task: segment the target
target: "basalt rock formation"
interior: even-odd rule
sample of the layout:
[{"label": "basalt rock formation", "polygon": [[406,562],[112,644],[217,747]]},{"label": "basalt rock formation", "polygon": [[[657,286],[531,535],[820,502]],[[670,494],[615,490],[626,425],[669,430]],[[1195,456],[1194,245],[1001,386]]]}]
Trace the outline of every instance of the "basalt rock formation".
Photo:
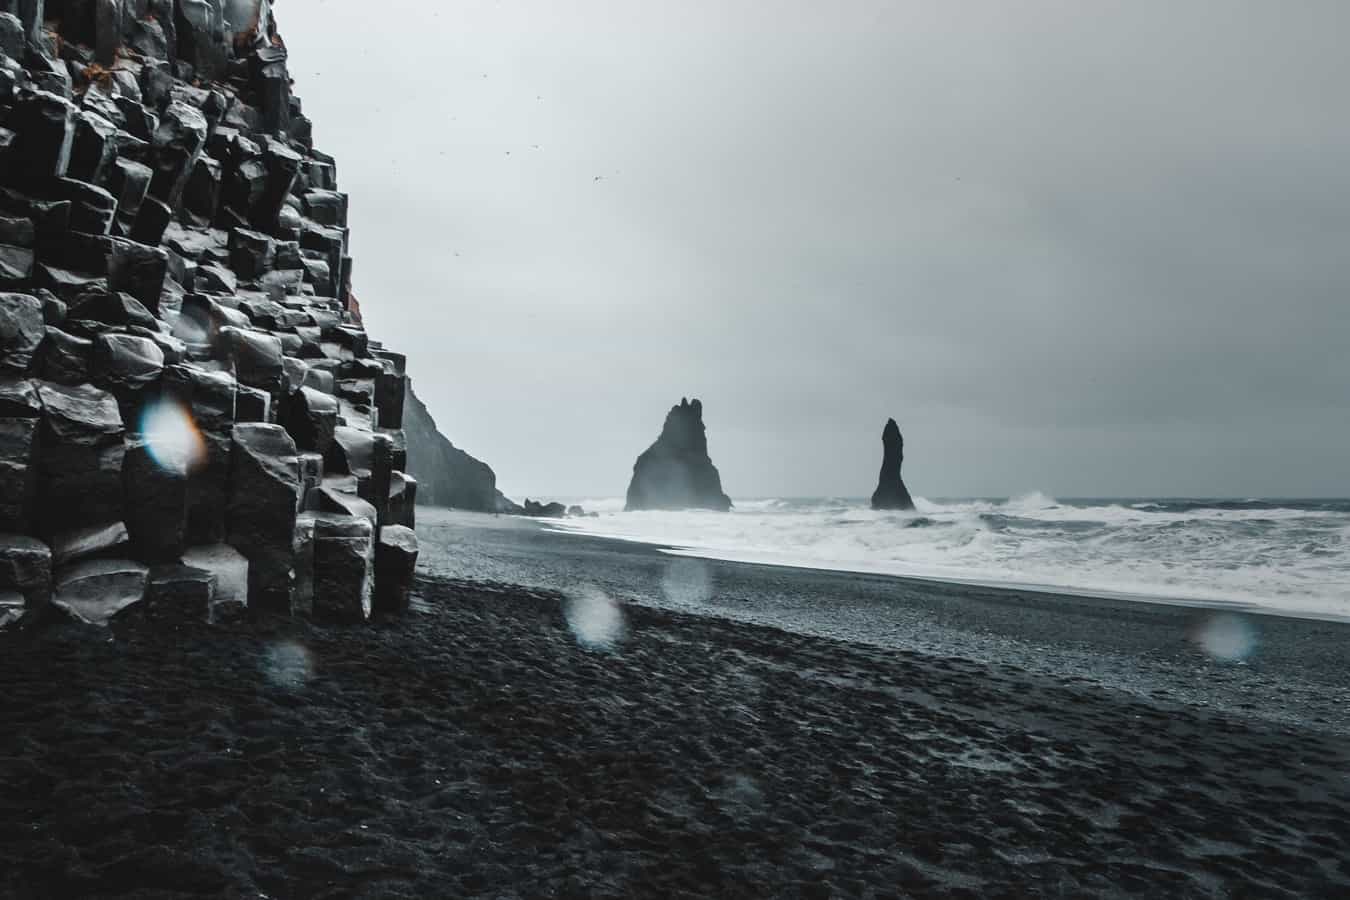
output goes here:
[{"label": "basalt rock formation", "polygon": [[567,514],[566,507],[561,503],[555,501],[551,502],[535,501],[528,498],[524,501],[523,514],[530,517],[551,518],[564,518]]},{"label": "basalt rock formation", "polygon": [[889,419],[883,430],[883,458],[878,485],[870,500],[872,508],[878,510],[914,510],[914,504],[901,476],[901,468],[903,460],[903,439],[895,419]]},{"label": "basalt rock formation", "polygon": [[409,475],[402,429],[405,361],[367,336],[351,291],[347,196],[337,190],[335,160],[313,147],[311,124],[291,90],[286,51],[268,0],[35,0],[0,4],[0,623],[64,616],[101,624],[130,605],[161,615],[219,620],[252,610],[364,620],[387,559],[390,608],[400,608],[417,546],[409,530],[381,543],[382,528],[412,525],[416,482]]},{"label": "basalt rock formation", "polygon": [[732,505],[728,496],[723,493],[719,474],[708,455],[705,425],[702,418],[702,404],[697,398],[690,402],[687,398],[668,412],[660,438],[637,458],[627,493],[625,510],[667,509],[672,510],[695,508],[728,511]]},{"label": "basalt rock formation", "polygon": [[491,467],[453,445],[439,430],[426,405],[415,393],[409,383],[404,425],[407,437],[408,470],[416,476],[418,484],[416,503],[479,512],[520,514],[522,508],[504,496],[496,487],[496,476]]}]

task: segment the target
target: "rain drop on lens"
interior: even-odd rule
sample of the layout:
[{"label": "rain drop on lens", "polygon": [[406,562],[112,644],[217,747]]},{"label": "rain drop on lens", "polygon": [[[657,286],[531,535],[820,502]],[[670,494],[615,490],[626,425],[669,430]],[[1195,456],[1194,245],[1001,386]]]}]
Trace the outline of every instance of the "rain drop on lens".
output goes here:
[{"label": "rain drop on lens", "polygon": [[606,651],[611,650],[623,638],[625,630],[624,615],[619,605],[603,591],[592,585],[583,585],[578,589],[569,593],[564,612],[569,627],[578,643],[587,649]]},{"label": "rain drop on lens", "polygon": [[1256,630],[1246,617],[1225,613],[1211,615],[1200,625],[1195,634],[1196,640],[1205,653],[1217,661],[1235,663],[1245,661],[1255,649],[1257,641]]},{"label": "rain drop on lens", "polygon": [[280,687],[291,689],[303,688],[313,676],[313,663],[311,655],[306,648],[293,641],[283,641],[268,648],[264,654],[263,669],[266,676],[272,683]]}]

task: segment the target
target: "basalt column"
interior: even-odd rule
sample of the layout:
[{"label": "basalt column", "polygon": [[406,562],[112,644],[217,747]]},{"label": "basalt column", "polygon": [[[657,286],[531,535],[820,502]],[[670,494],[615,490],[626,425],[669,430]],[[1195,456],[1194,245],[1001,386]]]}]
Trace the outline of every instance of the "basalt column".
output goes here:
[{"label": "basalt column", "polygon": [[375,583],[384,584],[390,611],[404,608],[417,548],[411,525],[415,482],[402,473],[404,360],[366,335],[350,287],[352,230],[334,159],[318,149],[288,72],[288,55],[269,0],[40,0],[0,4],[0,626],[48,621],[47,612],[102,624],[129,605],[220,622],[242,612],[366,619]]}]

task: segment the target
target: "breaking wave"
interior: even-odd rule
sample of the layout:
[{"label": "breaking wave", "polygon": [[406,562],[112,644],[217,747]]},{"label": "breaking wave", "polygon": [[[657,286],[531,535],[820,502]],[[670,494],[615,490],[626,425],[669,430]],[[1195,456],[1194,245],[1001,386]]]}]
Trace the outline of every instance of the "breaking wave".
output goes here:
[{"label": "breaking wave", "polygon": [[1062,500],[1036,492],[1004,500],[915,500],[917,509],[911,513],[873,512],[864,500],[837,498],[737,500],[734,512],[622,512],[622,501],[604,499],[581,501],[598,518],[558,520],[551,525],[563,530],[658,545],[674,553],[718,559],[1065,591],[1106,596],[1233,605],[1254,610],[1350,620],[1350,501],[1206,500],[1180,499]]}]

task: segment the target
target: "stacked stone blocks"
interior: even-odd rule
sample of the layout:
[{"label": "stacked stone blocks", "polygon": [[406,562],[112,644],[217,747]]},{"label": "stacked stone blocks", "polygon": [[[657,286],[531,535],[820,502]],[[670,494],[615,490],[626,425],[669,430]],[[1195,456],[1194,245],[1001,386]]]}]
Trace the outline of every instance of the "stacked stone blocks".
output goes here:
[{"label": "stacked stone blocks", "polygon": [[416,483],[407,473],[402,417],[405,360],[368,338],[352,298],[347,196],[338,191],[335,160],[317,150],[287,72],[287,54],[268,0],[18,0],[0,4],[0,627],[54,610],[98,624],[133,603],[220,622],[248,609],[359,622],[375,608],[404,609],[417,549],[412,531]]}]

